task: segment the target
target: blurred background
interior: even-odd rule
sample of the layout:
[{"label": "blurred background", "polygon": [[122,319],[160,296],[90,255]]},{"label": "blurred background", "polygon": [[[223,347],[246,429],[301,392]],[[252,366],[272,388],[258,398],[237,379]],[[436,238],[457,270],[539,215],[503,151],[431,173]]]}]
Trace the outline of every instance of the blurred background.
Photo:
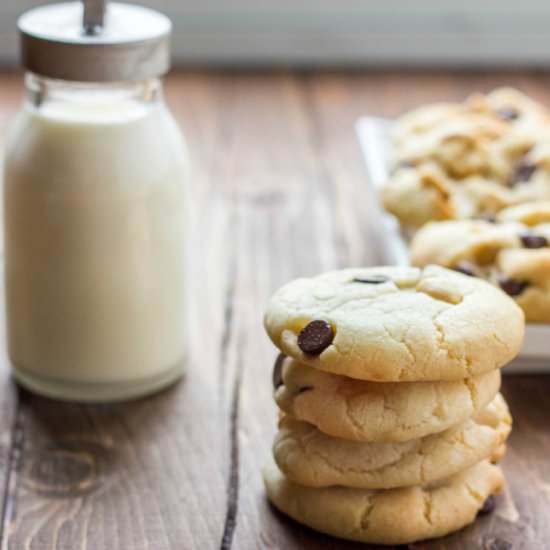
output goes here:
[{"label": "blurred background", "polygon": [[[517,66],[550,67],[550,3],[543,0],[484,0],[480,1],[422,0],[307,0],[299,2],[292,0],[150,0],[135,2],[164,11],[175,23],[174,46],[175,63],[180,65],[313,66],[469,66],[502,67]],[[47,3],[43,0],[1,0],[0,5],[0,65],[13,66],[17,60],[16,19],[21,13],[36,5]]]}]

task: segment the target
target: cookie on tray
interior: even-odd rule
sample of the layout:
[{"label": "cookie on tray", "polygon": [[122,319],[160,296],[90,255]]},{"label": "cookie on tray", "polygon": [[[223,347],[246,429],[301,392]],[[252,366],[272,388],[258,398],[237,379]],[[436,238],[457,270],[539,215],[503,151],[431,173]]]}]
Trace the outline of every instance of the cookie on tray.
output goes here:
[{"label": "cookie on tray", "polygon": [[540,168],[534,171],[530,164],[516,166],[513,182],[505,185],[494,179],[476,175],[469,176],[459,181],[453,180],[443,173],[440,168],[432,164],[402,169],[393,176],[391,181],[380,191],[384,206],[389,212],[396,216],[404,227],[418,228],[430,221],[438,221],[493,217],[504,208],[533,201],[550,200],[550,170]]},{"label": "cookie on tray", "polygon": [[370,443],[349,441],[324,434],[312,425],[287,416],[280,420],[278,433],[273,444],[273,455],[278,466],[287,478],[300,485],[311,487],[341,486],[368,489],[387,489],[417,485],[425,485],[458,473],[485,459],[492,459],[500,456],[500,448],[505,442],[511,430],[511,417],[503,397],[499,394],[487,407],[476,416],[443,432],[404,442],[384,443]]},{"label": "cookie on tray", "polygon": [[462,103],[428,105],[406,114],[395,123],[392,133],[393,155],[390,180],[382,190],[382,198],[385,208],[396,216],[404,226],[419,227],[428,221],[470,218],[498,212],[502,208],[532,200],[550,199],[550,124],[547,110],[517,90],[502,87],[486,95],[475,94]]},{"label": "cookie on tray", "polygon": [[466,220],[429,223],[416,233],[411,243],[411,261],[414,265],[422,266],[434,263],[460,271],[468,275],[485,279],[509,294],[523,310],[528,322],[550,322],[550,201],[522,205],[503,210],[492,223],[480,220]]},{"label": "cookie on tray", "polygon": [[457,381],[381,383],[356,380],[326,372],[298,363],[295,359],[285,358],[276,362],[276,369],[282,369],[282,373],[276,373],[275,400],[282,411],[293,418],[312,424],[326,434],[352,441],[391,442],[406,441],[442,431],[465,421],[485,408],[497,396],[501,379],[500,370],[496,369],[469,379],[462,379]]},{"label": "cookie on tray", "polygon": [[274,344],[286,355],[315,368],[356,379],[388,382],[458,380],[475,376],[501,367],[516,355],[522,344],[524,329],[523,313],[511,299],[488,283],[438,266],[429,266],[423,269],[395,267],[349,269],[327,273],[316,277],[298,279],[282,287],[269,302],[265,317],[265,327]]},{"label": "cookie on tray", "polygon": [[472,522],[488,497],[501,491],[504,481],[500,468],[485,460],[455,475],[431,485],[384,490],[357,489],[344,487],[314,488],[301,486],[288,480],[273,462],[264,469],[264,481],[269,499],[277,509],[301,523],[318,531],[349,540],[375,544],[406,544],[425,539],[439,537],[460,529]]},{"label": "cookie on tray", "polygon": [[502,222],[514,222],[521,223],[530,227],[550,223],[550,201],[536,201],[519,205],[502,210],[496,217],[495,221]]},{"label": "cookie on tray", "polygon": [[442,168],[450,177],[458,179],[473,175],[490,175],[489,151],[491,144],[500,139],[510,130],[510,125],[494,115],[473,111],[463,110],[457,114],[448,116],[428,132],[422,133],[394,145],[394,162],[397,169],[407,165],[417,166],[427,162],[433,162]]},{"label": "cookie on tray", "polygon": [[453,184],[440,168],[435,163],[427,163],[420,166],[404,166],[393,175],[391,181],[382,188],[381,194],[384,207],[398,218],[404,226],[418,227],[431,220],[441,220],[456,219],[462,216],[453,193]]},{"label": "cookie on tray", "polygon": [[396,121],[392,130],[393,156],[393,168],[398,169],[404,165],[419,165],[429,160],[434,161],[451,177],[460,179],[473,174],[497,179],[502,182],[508,181],[516,162],[531,149],[548,130],[549,116],[546,109],[519,91],[509,88],[500,88],[486,95],[474,94],[461,103],[434,104],[425,106],[406,114]]}]

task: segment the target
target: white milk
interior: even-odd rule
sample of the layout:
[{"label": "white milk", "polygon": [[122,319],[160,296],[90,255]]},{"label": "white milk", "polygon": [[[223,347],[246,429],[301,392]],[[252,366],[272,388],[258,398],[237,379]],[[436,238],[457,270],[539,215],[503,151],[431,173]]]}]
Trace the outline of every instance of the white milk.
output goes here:
[{"label": "white milk", "polygon": [[97,98],[92,101],[49,103],[38,109],[28,104],[19,115],[8,139],[5,167],[5,216],[8,349],[17,376],[80,384],[131,383],[163,376],[165,371],[177,369],[186,352],[186,316],[184,264],[186,154],[178,129],[163,104],[146,105],[129,99]]}]

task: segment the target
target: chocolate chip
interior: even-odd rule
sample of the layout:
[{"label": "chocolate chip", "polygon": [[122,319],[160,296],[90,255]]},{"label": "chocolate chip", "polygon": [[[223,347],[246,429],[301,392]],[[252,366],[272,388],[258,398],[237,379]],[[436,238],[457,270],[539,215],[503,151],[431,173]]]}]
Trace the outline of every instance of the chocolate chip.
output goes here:
[{"label": "chocolate chip", "polygon": [[519,111],[513,107],[509,106],[503,106],[495,111],[498,117],[506,121],[512,121],[517,119],[520,115]]},{"label": "chocolate chip", "polygon": [[276,391],[282,384],[283,386],[282,369],[283,363],[286,357],[284,354],[280,353],[276,359],[274,364],[272,376],[273,386]]},{"label": "chocolate chip", "polygon": [[517,296],[521,294],[529,285],[528,281],[514,279],[503,274],[498,274],[498,282],[502,290],[506,292],[509,296]]},{"label": "chocolate chip", "polygon": [[466,261],[460,261],[453,267],[452,268],[453,270],[469,276],[475,277],[476,275],[476,266],[470,262]]},{"label": "chocolate chip", "polygon": [[544,236],[528,233],[524,233],[520,235],[520,239],[525,248],[532,249],[544,248],[548,246],[548,240]]},{"label": "chocolate chip", "polygon": [[304,386],[299,388],[298,393],[300,394],[314,389],[314,387],[312,386]]},{"label": "chocolate chip", "polygon": [[354,277],[353,282],[368,284],[381,284],[390,280],[390,277],[380,274],[375,274],[362,277]]},{"label": "chocolate chip", "polygon": [[537,169],[537,166],[529,163],[523,160],[517,167],[514,173],[511,178],[510,185],[513,186],[517,184],[529,181],[532,176]]},{"label": "chocolate chip", "polygon": [[298,346],[303,352],[309,355],[318,355],[328,347],[332,343],[334,336],[334,332],[331,325],[327,321],[321,320],[314,320],[304,327],[304,329],[298,334]]},{"label": "chocolate chip", "polygon": [[497,223],[497,219],[495,215],[491,213],[484,213],[480,215],[478,219],[491,223]]},{"label": "chocolate chip", "polygon": [[496,499],[494,495],[490,495],[485,501],[482,507],[479,511],[478,513],[482,515],[488,514],[492,512],[494,509],[496,505]]},{"label": "chocolate chip", "polygon": [[488,541],[488,543],[486,546],[487,550],[511,550],[513,547],[512,543],[509,542],[505,540],[499,538],[495,538]]}]

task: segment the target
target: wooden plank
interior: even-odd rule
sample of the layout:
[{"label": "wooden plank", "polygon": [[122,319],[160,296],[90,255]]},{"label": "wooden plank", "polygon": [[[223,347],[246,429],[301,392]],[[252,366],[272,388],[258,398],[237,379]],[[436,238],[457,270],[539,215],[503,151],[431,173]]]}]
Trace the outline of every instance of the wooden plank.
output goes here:
[{"label": "wooden plank", "polygon": [[[265,196],[261,209],[242,206],[243,248],[239,252],[239,265],[254,265],[254,270],[243,267],[242,272],[249,275],[241,291],[241,302],[245,311],[238,317],[246,321],[247,346],[243,359],[242,404],[239,422],[241,437],[241,491],[239,520],[233,548],[245,549],[260,548],[286,549],[301,548],[347,548],[346,543],[316,534],[287,519],[267,504],[259,472],[269,455],[275,428],[276,416],[269,379],[276,352],[264,333],[261,323],[261,311],[273,290],[285,282],[300,275],[308,275],[342,265],[374,263],[375,259],[368,219],[372,206],[355,187],[362,179],[362,170],[357,160],[349,162],[354,153],[353,119],[343,118],[337,132],[328,136],[318,114],[311,88],[311,77],[286,77],[279,91],[281,106],[276,124],[271,126],[274,142],[262,153],[268,163],[273,151],[285,147],[293,155],[300,154],[303,171],[275,164],[279,175],[294,182],[291,188],[282,187],[275,201],[270,190],[258,186],[257,197]],[[345,92],[344,80],[332,79],[333,88],[327,94],[336,106]],[[328,143],[339,143],[339,152],[344,156],[332,155]],[[357,213],[349,212],[352,204]]]},{"label": "wooden plank", "polygon": [[[295,182],[291,189],[282,188],[276,201],[271,189],[258,187],[256,196],[263,209],[244,204],[241,209],[241,243],[237,257],[247,281],[236,291],[242,310],[237,316],[246,325],[242,330],[246,343],[242,359],[241,407],[239,421],[240,445],[240,491],[238,520],[233,547],[240,549],[358,549],[366,546],[341,541],[315,533],[280,514],[267,504],[259,473],[270,452],[271,441],[275,431],[275,407],[272,402],[269,375],[275,351],[264,335],[258,310],[267,300],[271,292],[283,283],[297,276],[345,265],[376,264],[377,234],[372,225],[370,197],[365,194],[363,167],[353,133],[354,119],[365,113],[393,116],[415,104],[431,100],[461,97],[479,87],[490,88],[510,81],[536,88],[536,80],[522,75],[498,75],[493,79],[474,74],[457,77],[430,73],[423,75],[365,74],[347,75],[325,73],[290,78],[280,93],[283,104],[274,134],[286,133],[285,145],[294,155],[299,152],[304,167],[314,167],[311,172],[286,174],[284,168],[277,171]],[[428,550],[445,549],[484,548],[495,550],[506,541],[514,548],[539,549],[550,537],[550,529],[539,520],[550,507],[547,479],[550,465],[545,459],[550,437],[543,420],[544,396],[550,389],[550,378],[514,377],[505,381],[504,390],[517,420],[504,466],[510,485],[493,514],[482,518],[462,532],[440,540],[410,546]],[[268,156],[277,145],[269,141],[268,151],[260,155]],[[326,238],[325,227],[330,227],[331,238]],[[538,388],[535,394],[530,391],[536,384]],[[293,111],[294,103],[302,106]]]},{"label": "wooden plank", "polygon": [[[5,546],[2,542],[5,538],[5,519],[13,513],[14,502],[11,495],[17,483],[17,472],[23,441],[22,416],[17,413],[19,397],[17,389],[10,379],[5,343],[6,339],[5,322],[3,313],[0,317],[0,489],[1,493],[0,516],[0,547],[4,550]],[[0,148],[2,145],[3,137],[11,119],[21,99],[21,84],[14,78],[13,74],[0,79]],[[3,227],[0,223],[0,258],[3,258]],[[0,295],[0,312],[4,311],[4,294],[3,291]],[[3,204],[2,194],[0,194],[0,209]],[[2,157],[0,153],[0,172],[2,169]]]},{"label": "wooden plank", "polygon": [[[231,299],[232,227],[230,201],[224,192],[223,175],[233,161],[231,155],[222,153],[228,148],[226,137],[234,130],[224,126],[224,85],[219,78],[205,76],[173,78],[169,85],[168,96],[191,138],[190,145],[196,162],[193,212],[196,249],[192,256],[194,276],[191,295],[195,297],[192,328],[193,346],[187,376],[179,385],[154,397],[120,405],[86,406],[53,402],[23,392],[18,416],[23,442],[17,462],[17,482],[8,486],[9,508],[5,514],[3,549],[72,549],[161,550],[175,548],[215,548],[221,540],[226,507],[227,454],[230,428],[226,407],[223,376],[228,362],[226,308]],[[215,165],[210,164],[212,152],[216,152]]]},{"label": "wooden plank", "polygon": [[[550,100],[545,77],[520,74],[406,74],[272,73],[256,74],[190,73],[169,79],[168,100],[187,132],[194,162],[194,222],[193,347],[189,373],[183,383],[162,394],[125,405],[83,406],[57,403],[22,393],[17,415],[11,385],[0,385],[2,404],[0,423],[0,483],[6,496],[2,550],[84,549],[161,550],[205,548],[238,549],[348,549],[365,547],[318,535],[275,512],[266,502],[259,471],[269,455],[277,415],[269,384],[275,351],[262,329],[262,313],[271,291],[292,278],[341,266],[375,264],[383,243],[373,223],[371,198],[365,195],[364,170],[353,132],[353,120],[362,113],[394,115],[423,101],[459,97],[479,87],[484,89],[507,81],[527,87],[536,97]],[[550,509],[550,463],[545,460],[550,444],[544,411],[550,378],[513,377],[504,384],[516,422],[505,465],[510,487],[495,513],[460,534],[413,548],[438,549],[490,548],[498,537],[526,550],[543,548],[550,535],[544,512]],[[0,79],[0,133],[8,114],[12,112],[20,89],[15,80]]]},{"label": "wooden plank", "polygon": [[[301,275],[307,275],[347,264],[362,264],[374,261],[371,246],[363,246],[369,239],[368,215],[370,204],[359,204],[364,194],[354,194],[354,184],[358,182],[358,163],[349,163],[350,142],[353,150],[353,121],[345,118],[337,134],[327,135],[311,93],[311,77],[288,78],[283,95],[287,108],[281,113],[287,136],[285,145],[294,151],[298,151],[308,172],[304,174],[293,174],[294,186],[284,192],[284,204],[268,204],[262,217],[252,210],[247,216],[249,245],[238,258],[254,258],[256,277],[246,285],[245,300],[251,304],[265,304],[272,291],[286,281]],[[242,451],[242,477],[247,479],[247,491],[242,491],[240,522],[237,527],[235,548],[343,548],[345,543],[315,534],[284,517],[267,504],[259,472],[268,457],[275,429],[275,409],[268,380],[276,352],[264,335],[260,319],[258,315],[248,322],[246,331],[257,349],[249,349],[243,380],[243,405],[241,413]],[[343,157],[335,159],[327,154],[327,141],[336,142],[345,141]],[[332,79],[333,86],[327,97],[337,104],[345,91],[344,82]],[[365,213],[364,217],[350,215],[349,207],[354,201],[358,211]],[[261,234],[262,239],[254,240],[249,236]],[[283,206],[300,204],[295,210]]]}]

